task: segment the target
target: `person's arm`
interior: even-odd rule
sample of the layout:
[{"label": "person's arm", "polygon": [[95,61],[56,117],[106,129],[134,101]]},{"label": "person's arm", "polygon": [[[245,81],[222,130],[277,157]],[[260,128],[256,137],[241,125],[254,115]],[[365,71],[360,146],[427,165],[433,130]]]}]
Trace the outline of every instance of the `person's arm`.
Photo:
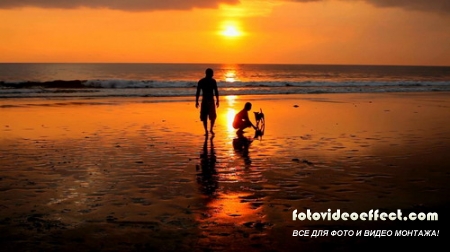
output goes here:
[{"label": "person's arm", "polygon": [[196,96],[196,100],[195,105],[197,109],[199,106],[199,97],[201,88],[200,87],[200,81],[197,86]]},{"label": "person's arm", "polygon": [[214,81],[214,90],[216,97],[216,107],[219,107],[219,94],[218,90],[217,83],[218,82]]},{"label": "person's arm", "polygon": [[256,131],[256,126],[252,123],[250,119],[249,120],[248,112],[246,112],[243,119],[245,120],[243,121],[249,122],[253,129],[254,128]]}]

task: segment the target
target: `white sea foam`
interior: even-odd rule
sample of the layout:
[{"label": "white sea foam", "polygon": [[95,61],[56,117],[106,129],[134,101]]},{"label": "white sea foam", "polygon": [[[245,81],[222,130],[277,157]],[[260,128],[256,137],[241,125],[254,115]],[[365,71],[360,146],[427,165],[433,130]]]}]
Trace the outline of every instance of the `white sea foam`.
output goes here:
[{"label": "white sea foam", "polygon": [[0,64],[0,98],[13,97],[61,97],[154,96],[190,96],[195,95],[197,81],[203,76],[203,72],[206,67],[213,68],[221,95],[274,94],[338,93],[413,92],[450,91],[450,67],[390,66],[356,66],[334,65],[244,65],[168,64]]},{"label": "white sea foam", "polygon": [[[74,97],[105,97],[110,96],[125,97],[142,96],[140,97],[183,96],[191,96],[195,94],[196,88],[196,83],[187,81],[148,81],[111,79],[107,80],[91,80],[81,82],[81,87],[65,87],[65,82],[60,82],[56,85],[47,85],[44,83],[26,83],[28,84],[10,82],[0,85],[0,97]],[[219,89],[221,95],[281,94],[300,94],[323,93],[365,93],[388,92],[416,92],[439,91],[450,91],[450,82],[442,81],[394,81],[390,82],[368,81],[353,81],[341,82],[319,81],[285,82],[287,81],[268,81],[264,82],[218,82]]]}]

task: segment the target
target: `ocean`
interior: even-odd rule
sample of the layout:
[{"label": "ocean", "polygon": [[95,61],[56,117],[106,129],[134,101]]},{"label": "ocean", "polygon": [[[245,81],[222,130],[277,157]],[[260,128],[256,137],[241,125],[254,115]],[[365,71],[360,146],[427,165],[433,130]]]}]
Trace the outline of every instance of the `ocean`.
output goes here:
[{"label": "ocean", "polygon": [[205,68],[212,68],[214,72],[214,77],[217,81],[220,95],[294,94],[345,93],[409,92],[450,91],[450,67],[430,66],[395,66],[341,65],[240,64],[233,65],[225,64],[174,64],[104,63],[1,63],[0,68],[0,98],[46,97],[50,98],[91,97],[170,97],[191,96],[195,95],[195,88],[199,79],[204,77]]}]

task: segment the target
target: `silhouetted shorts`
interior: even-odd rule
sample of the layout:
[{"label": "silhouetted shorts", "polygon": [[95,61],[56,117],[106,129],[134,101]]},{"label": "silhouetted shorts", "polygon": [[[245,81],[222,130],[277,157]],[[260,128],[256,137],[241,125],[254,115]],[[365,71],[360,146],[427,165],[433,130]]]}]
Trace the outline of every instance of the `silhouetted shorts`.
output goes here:
[{"label": "silhouetted shorts", "polygon": [[204,121],[208,119],[208,118],[211,120],[215,120],[217,116],[216,113],[216,108],[214,100],[210,100],[206,101],[202,101],[201,106],[200,117],[201,121]]}]

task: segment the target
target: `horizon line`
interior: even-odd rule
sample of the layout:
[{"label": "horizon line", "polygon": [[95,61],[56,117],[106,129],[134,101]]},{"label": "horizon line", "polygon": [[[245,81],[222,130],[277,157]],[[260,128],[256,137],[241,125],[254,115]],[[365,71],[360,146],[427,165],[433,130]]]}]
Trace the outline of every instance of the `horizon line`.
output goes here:
[{"label": "horizon line", "polygon": [[381,66],[404,67],[450,67],[450,65],[437,65],[405,64],[381,64],[359,63],[228,63],[206,62],[202,63],[196,62],[191,63],[185,62],[0,62],[0,64],[152,64],[183,65],[189,64],[192,65],[286,65],[323,66]]}]

